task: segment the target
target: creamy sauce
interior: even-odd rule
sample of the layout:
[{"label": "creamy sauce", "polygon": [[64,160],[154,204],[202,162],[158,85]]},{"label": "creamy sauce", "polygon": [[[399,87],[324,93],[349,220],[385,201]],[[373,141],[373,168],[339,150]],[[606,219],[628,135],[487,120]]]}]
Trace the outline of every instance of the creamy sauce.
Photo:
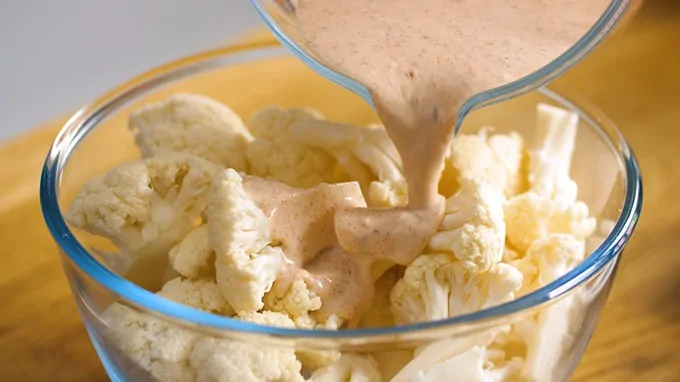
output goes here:
[{"label": "creamy sauce", "polygon": [[371,301],[363,297],[366,292],[371,293],[373,286],[370,271],[374,260],[369,257],[349,256],[347,251],[341,246],[336,235],[334,220],[337,212],[345,208],[356,208],[365,209],[366,205],[359,183],[321,184],[309,189],[297,189],[275,181],[246,176],[244,180],[244,188],[258,206],[269,217],[271,239],[274,244],[280,246],[285,258],[274,288],[281,289],[277,292],[284,292],[296,278],[301,277],[306,283],[311,291],[318,295],[324,303],[321,309],[315,313],[320,321],[326,321],[332,314],[346,320],[359,318],[360,312],[367,308],[366,304]]},{"label": "creamy sauce", "polygon": [[284,186],[270,195],[272,186],[246,184],[247,189],[270,216],[273,240],[280,240],[287,260],[283,279],[290,280],[302,271],[310,288],[322,298],[321,318],[334,314],[344,319],[356,321],[372,299],[373,289],[370,267],[377,261],[389,261],[404,265],[410,263],[423,249],[442,219],[444,202],[438,191],[438,182],[453,132],[459,107],[469,96],[506,84],[536,71],[556,58],[582,37],[606,9],[609,0],[298,0],[296,12],[302,33],[310,48],[321,61],[364,84],[370,91],[380,117],[401,158],[408,186],[409,202],[407,206],[393,209],[367,209],[357,184],[320,185],[309,190],[297,190]]}]

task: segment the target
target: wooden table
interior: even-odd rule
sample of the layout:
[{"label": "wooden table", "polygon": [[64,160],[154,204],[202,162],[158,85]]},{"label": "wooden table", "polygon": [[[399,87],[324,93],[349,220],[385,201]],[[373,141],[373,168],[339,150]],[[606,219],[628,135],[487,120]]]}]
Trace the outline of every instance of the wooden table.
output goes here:
[{"label": "wooden table", "polygon": [[[644,174],[645,200],[642,218],[621,264],[617,281],[591,344],[574,380],[592,382],[645,381],[680,381],[680,197],[680,176],[674,166],[680,166],[680,94],[680,9],[674,0],[648,2],[634,21],[590,56],[586,61],[558,80],[556,86],[574,89],[598,105],[617,122],[637,154]],[[65,119],[59,119],[1,147],[0,155],[0,237],[0,381],[103,381],[107,379],[81,324],[65,280],[53,241],[44,226],[38,203],[38,178],[43,159],[48,147]]]}]

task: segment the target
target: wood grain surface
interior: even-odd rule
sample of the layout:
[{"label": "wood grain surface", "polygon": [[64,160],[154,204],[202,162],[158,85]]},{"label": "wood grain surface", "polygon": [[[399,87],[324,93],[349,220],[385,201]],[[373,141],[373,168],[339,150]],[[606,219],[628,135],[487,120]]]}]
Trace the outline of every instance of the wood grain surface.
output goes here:
[{"label": "wood grain surface", "polygon": [[[573,380],[587,382],[650,381],[680,381],[680,197],[680,58],[680,9],[676,1],[649,1],[632,22],[571,71],[556,81],[555,87],[575,91],[603,109],[619,126],[631,144],[640,162],[644,180],[644,207],[640,223],[625,253],[614,288],[592,341]],[[0,147],[0,242],[0,381],[103,381],[107,378],[80,321],[63,273],[56,248],[44,225],[39,209],[38,180],[41,166],[49,146],[65,119],[61,118]]]}]

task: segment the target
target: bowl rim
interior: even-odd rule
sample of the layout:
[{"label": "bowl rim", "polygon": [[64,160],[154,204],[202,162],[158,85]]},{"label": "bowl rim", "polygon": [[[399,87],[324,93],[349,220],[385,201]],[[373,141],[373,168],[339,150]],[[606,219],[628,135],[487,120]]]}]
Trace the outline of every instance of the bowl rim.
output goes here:
[{"label": "bowl rim", "polygon": [[[558,279],[526,295],[500,305],[447,319],[399,326],[366,329],[320,330],[293,329],[260,325],[202,311],[168,300],[138,286],[111,271],[94,258],[76,238],[67,225],[61,212],[59,202],[59,188],[62,172],[72,152],[87,134],[95,129],[101,121],[134,98],[167,83],[224,66],[224,59],[244,54],[270,51],[291,55],[275,41],[260,41],[233,45],[186,57],[152,69],[122,84],[76,112],[65,124],[55,139],[47,155],[41,174],[39,195],[42,214],[49,231],[61,251],[87,276],[131,305],[163,318],[201,326],[213,330],[263,335],[293,339],[320,339],[352,341],[412,335],[417,337],[433,330],[451,329],[469,324],[478,324],[522,312],[557,299],[596,275],[618,256],[634,231],[642,208],[642,182],[637,159],[615,124],[596,108],[588,104],[589,113],[597,113],[598,123],[570,100],[546,88],[537,89],[540,93],[579,113],[579,117],[588,121],[617,155],[625,174],[625,195],[620,214],[613,229],[597,249],[588,255],[580,264]],[[601,124],[607,124],[607,133],[602,130]]]}]

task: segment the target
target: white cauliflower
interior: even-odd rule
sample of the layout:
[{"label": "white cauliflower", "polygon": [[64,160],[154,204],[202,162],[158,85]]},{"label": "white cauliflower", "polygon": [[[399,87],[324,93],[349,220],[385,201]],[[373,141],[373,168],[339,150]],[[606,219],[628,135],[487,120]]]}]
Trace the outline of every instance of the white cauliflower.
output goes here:
[{"label": "white cauliflower", "polygon": [[[539,313],[518,323],[513,326],[514,333],[524,341],[526,349],[526,359],[523,371],[523,376],[537,381],[552,380],[553,366],[558,360],[564,344],[569,341],[570,313],[575,306],[576,300],[573,295],[569,295],[550,305],[542,308]],[[583,258],[585,254],[585,242],[570,235],[562,234],[552,234],[535,241],[529,248],[525,256],[515,263],[523,273],[526,281],[521,293],[526,293],[546,285],[567,273],[577,265]]]},{"label": "white cauliflower", "polygon": [[147,105],[131,113],[128,124],[135,136],[135,140],[145,157],[150,157],[163,152],[179,152],[194,155],[222,166],[242,171],[247,169],[245,156],[247,144],[253,139],[240,117],[225,105],[206,96],[180,93],[174,95],[163,101]]},{"label": "white cauliflower", "polygon": [[521,372],[522,380],[533,381],[551,381],[564,380],[565,377],[558,366],[563,350],[570,349],[576,338],[571,334],[569,329],[573,324],[571,317],[575,309],[579,309],[574,296],[568,296],[549,305],[543,307],[538,314],[512,326],[515,333],[524,343],[526,351],[524,363]]},{"label": "white cauliflower", "polygon": [[485,271],[502,260],[506,231],[503,213],[503,198],[502,194],[482,181],[465,178],[460,181],[460,191],[446,201],[446,207],[445,216],[437,232],[431,239],[428,247],[435,252],[450,252],[473,272]]},{"label": "white cauliflower", "polygon": [[542,197],[532,191],[511,198],[504,207],[508,243],[516,250],[524,253],[535,240],[553,233],[563,233],[570,234],[580,240],[584,240],[593,233],[596,227],[596,219],[589,216],[588,206],[582,202],[576,202],[570,205]]},{"label": "white cauliflower", "polygon": [[167,282],[157,294],[161,296],[182,304],[198,309],[227,316],[233,316],[234,311],[228,303],[214,280],[204,279],[206,280],[190,280],[179,277]]},{"label": "white cauliflower", "polygon": [[189,357],[198,338],[195,334],[124,306],[116,303],[110,306],[103,314],[102,319],[107,325],[104,331],[105,339],[111,342],[115,348],[119,349],[131,360],[157,380],[172,382],[196,382],[196,376],[189,364]]},{"label": "white cauliflower", "polygon": [[321,119],[321,115],[312,109],[300,108],[284,109],[276,107],[270,107],[259,111],[253,117],[249,125],[250,130],[256,139],[249,144],[247,150],[247,157],[253,174],[261,177],[277,179],[293,187],[308,188],[321,183],[331,183],[337,180],[337,163],[332,156],[323,151],[296,141],[292,135],[291,126],[297,122]]},{"label": "white cauliflower", "polygon": [[169,258],[172,268],[182,276],[193,279],[215,275],[215,254],[210,246],[208,225],[201,225],[190,232],[181,241],[170,250],[169,254]]},{"label": "white cauliflower", "polygon": [[[337,330],[342,322],[333,315],[327,322],[320,323],[309,314],[321,308],[322,301],[314,292],[310,291],[307,285],[302,277],[297,277],[286,290],[282,290],[276,283],[267,295],[265,295],[264,300],[265,309],[285,314],[293,319],[296,327],[301,329],[318,330]],[[333,351],[305,349],[297,351],[297,355],[305,370],[312,370],[329,365],[336,361],[340,356],[339,352]]]},{"label": "white cauliflower", "polygon": [[482,346],[476,346],[462,354],[448,359],[436,365],[424,372],[422,371],[415,376],[410,382],[429,382],[452,381],[479,382],[504,382],[509,380],[513,380],[519,376],[523,364],[521,359],[516,358],[499,366],[493,362],[498,355],[494,351]]},{"label": "white cauliflower", "polygon": [[517,266],[524,275],[524,284],[522,290],[522,294],[526,293],[546,285],[567,273],[582,261],[585,255],[585,242],[582,240],[577,240],[574,236],[566,234],[550,234],[534,241],[528,249],[524,257],[512,263]]},{"label": "white cauliflower", "polygon": [[79,192],[65,216],[69,223],[92,233],[111,239],[120,250],[122,255],[127,257],[129,265],[142,256],[166,256],[170,248],[186,236],[195,226],[207,204],[207,195],[213,176],[219,171],[216,166],[199,158],[181,154],[169,154],[127,163],[113,169],[106,174],[87,183]]},{"label": "white cauliflower", "polygon": [[522,360],[504,351],[506,337],[503,335],[510,330],[510,326],[502,326],[485,331],[449,338],[444,338],[427,344],[416,349],[411,360],[389,381],[394,382],[436,382],[443,381],[498,382],[510,380],[519,373]]},{"label": "white cauliflower", "polygon": [[521,288],[523,278],[521,272],[511,265],[503,263],[496,264],[486,272],[473,274],[458,262],[453,262],[438,268],[435,272],[435,277],[439,285],[444,287],[445,296],[448,296],[448,314],[444,318],[473,312],[497,305],[514,299],[517,291]]},{"label": "white cauliflower", "polygon": [[207,210],[210,243],[216,254],[216,280],[229,304],[238,312],[256,311],[263,308],[263,297],[270,289],[282,265],[283,256],[279,248],[270,247],[269,232],[269,220],[244,190],[241,177],[236,171],[229,169],[216,175],[209,197],[209,204]]},{"label": "white cauliflower", "polygon": [[584,240],[593,233],[596,227],[596,220],[589,216],[589,210],[586,204],[577,200],[577,185],[569,176],[570,167],[578,124],[578,115],[572,112],[540,103],[537,110],[536,149],[531,151],[529,175],[530,191],[510,199],[505,208],[505,213],[507,228],[507,239],[513,248],[524,253],[533,241],[552,233],[565,233],[574,235],[578,240]]},{"label": "white cauliflower", "polygon": [[457,136],[452,140],[449,152],[441,178],[439,188],[441,194],[448,197],[458,190],[461,179],[472,178],[484,181],[491,185],[494,189],[508,197],[523,191],[526,187],[523,174],[523,165],[526,156],[523,140],[517,133],[488,135],[490,128],[483,128],[476,134],[462,134]]},{"label": "white cauliflower", "polygon": [[345,353],[334,363],[325,367],[318,369],[313,372],[309,382],[381,382],[382,378],[377,364],[371,356],[358,355]]},{"label": "white cauliflower", "polygon": [[513,299],[522,282],[521,273],[509,264],[499,264],[503,256],[505,236],[502,205],[503,197],[500,192],[480,181],[462,178],[460,192],[447,200],[446,214],[437,233],[431,238],[428,247],[436,253],[419,255],[406,269],[404,276],[395,286],[390,295],[391,306],[396,322],[401,324],[437,320],[492,306]]},{"label": "white cauliflower", "polygon": [[373,126],[363,127],[336,123],[318,119],[299,121],[292,126],[293,135],[297,141],[323,150],[330,153],[353,179],[359,181],[363,188],[368,187],[368,181],[373,180],[395,182],[404,180],[401,160],[397,151],[388,136],[384,128],[380,126]]},{"label": "white cauliflower", "polygon": [[[332,364],[338,360],[341,356],[340,352],[336,350],[324,350],[308,348],[304,348],[296,351],[296,353],[303,366],[303,370],[308,371],[315,370]],[[338,330],[342,321],[335,316],[333,316],[323,323],[317,323],[314,319],[309,316],[304,316],[295,320],[296,327],[301,329],[318,330]]]},{"label": "white cauliflower", "polygon": [[295,323],[287,315],[282,313],[265,310],[261,312],[242,312],[238,313],[237,318],[245,321],[261,325],[280,327],[289,328],[295,328]]},{"label": "white cauliflower", "polygon": [[397,324],[403,324],[439,320],[490,307],[514,299],[514,293],[518,291],[522,284],[522,274],[513,266],[502,263],[494,265],[485,272],[473,273],[462,263],[449,254],[423,254],[416,258],[405,270],[404,277],[397,282],[390,295],[391,309]]},{"label": "white cauliflower", "polygon": [[320,298],[314,292],[310,291],[307,285],[302,277],[296,277],[296,279],[291,283],[287,289],[283,290],[275,286],[264,296],[264,304],[265,308],[273,311],[285,313],[291,316],[294,320],[305,317],[311,312],[320,309],[322,303]]},{"label": "white cauliflower", "polygon": [[398,207],[408,205],[408,188],[405,180],[395,181],[386,180],[384,181],[372,181],[369,186],[368,197],[369,206],[374,207]]},{"label": "white cauliflower", "polygon": [[[259,343],[206,337],[196,343],[191,354],[190,361],[191,365],[196,371],[196,382],[304,382],[301,372],[301,364],[297,359],[293,349]],[[276,326],[292,328],[295,324],[286,316],[279,313],[265,311],[261,313],[254,312],[242,314],[238,317],[243,320],[263,325]]]},{"label": "white cauliflower", "polygon": [[576,201],[577,193],[577,185],[569,176],[578,125],[578,115],[574,112],[544,104],[539,104],[537,108],[535,136],[535,142],[536,148],[530,152],[529,171],[529,182],[531,190],[541,197],[553,200],[559,200],[571,205]]}]

